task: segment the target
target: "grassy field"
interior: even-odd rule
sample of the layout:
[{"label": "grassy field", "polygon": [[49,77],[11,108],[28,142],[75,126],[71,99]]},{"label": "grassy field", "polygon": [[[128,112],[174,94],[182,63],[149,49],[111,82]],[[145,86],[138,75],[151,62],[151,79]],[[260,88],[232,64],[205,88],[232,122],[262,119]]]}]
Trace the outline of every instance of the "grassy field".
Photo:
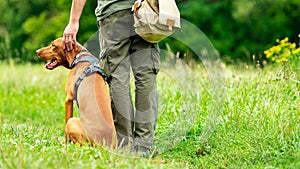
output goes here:
[{"label": "grassy field", "polygon": [[159,110],[159,115],[155,145],[159,154],[154,157],[157,161],[150,160],[146,158],[138,158],[133,155],[119,152],[108,148],[95,148],[88,146],[65,145],[64,140],[64,88],[68,70],[61,68],[48,72],[42,65],[24,65],[0,64],[0,132],[0,168],[76,168],[80,169],[103,168],[137,168],[243,168],[300,168],[300,69],[292,71],[284,67],[259,69],[241,68],[224,68],[224,83],[225,91],[220,105],[215,108],[222,112],[221,116],[216,119],[206,141],[201,140],[203,132],[207,132],[205,127],[207,116],[214,112],[212,103],[214,99],[209,90],[212,84],[203,68],[199,67],[185,73],[180,70],[165,68],[161,70],[158,79],[158,86],[160,95]]}]

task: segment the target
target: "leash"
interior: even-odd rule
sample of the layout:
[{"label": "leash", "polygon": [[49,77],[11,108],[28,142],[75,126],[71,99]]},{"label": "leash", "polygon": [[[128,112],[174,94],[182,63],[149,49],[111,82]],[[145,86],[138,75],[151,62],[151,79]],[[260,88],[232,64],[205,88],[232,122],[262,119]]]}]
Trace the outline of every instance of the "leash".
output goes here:
[{"label": "leash", "polygon": [[[87,51],[83,51],[76,55],[74,60],[72,64],[71,63],[71,68],[74,68],[78,63],[83,62],[89,62],[90,64],[83,72],[83,73],[77,80],[74,85],[73,100],[75,100],[77,104],[77,107],[79,107],[79,105],[77,97],[78,87],[79,89],[80,84],[83,80],[86,77],[94,73],[97,73],[101,75],[104,80],[106,80],[106,76],[104,72],[100,67],[98,63],[99,61],[96,57],[92,55],[88,52]],[[87,54],[87,56],[81,57],[85,54]]]}]

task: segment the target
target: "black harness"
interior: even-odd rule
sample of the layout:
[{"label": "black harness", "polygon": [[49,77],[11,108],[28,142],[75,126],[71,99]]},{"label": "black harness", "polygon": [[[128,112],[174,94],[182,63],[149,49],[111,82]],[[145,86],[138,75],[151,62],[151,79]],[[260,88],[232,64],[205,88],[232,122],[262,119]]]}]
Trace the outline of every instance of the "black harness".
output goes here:
[{"label": "black harness", "polygon": [[[83,51],[76,55],[74,60],[72,64],[71,63],[71,68],[73,68],[80,62],[89,62],[90,64],[84,71],[82,75],[78,78],[74,85],[73,100],[75,100],[77,104],[78,108],[79,106],[79,104],[77,98],[77,92],[80,84],[83,80],[86,77],[94,73],[96,73],[100,74],[103,78],[105,80],[106,80],[106,76],[104,72],[99,66],[99,60],[94,56],[88,52],[87,51]],[[80,57],[83,55],[88,55],[86,56]]]}]

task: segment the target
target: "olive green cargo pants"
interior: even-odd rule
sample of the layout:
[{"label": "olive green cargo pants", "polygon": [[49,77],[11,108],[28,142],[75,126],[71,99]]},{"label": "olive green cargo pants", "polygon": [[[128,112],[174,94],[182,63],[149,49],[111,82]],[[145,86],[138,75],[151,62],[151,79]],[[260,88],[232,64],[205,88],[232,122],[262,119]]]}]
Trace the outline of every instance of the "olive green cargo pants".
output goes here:
[{"label": "olive green cargo pants", "polygon": [[[106,18],[98,22],[99,32],[99,38],[101,51],[100,58],[100,65],[105,71],[108,77],[108,83],[110,87],[110,93],[112,101],[112,110],[118,138],[119,145],[141,146],[149,149],[152,148],[156,122],[158,102],[158,95],[156,85],[156,77],[159,70],[160,60],[158,45],[150,43],[144,40],[135,33],[133,25],[133,17],[131,14],[130,10],[124,10],[113,14]],[[132,69],[135,87],[135,102],[133,105],[130,86],[130,73]]]}]

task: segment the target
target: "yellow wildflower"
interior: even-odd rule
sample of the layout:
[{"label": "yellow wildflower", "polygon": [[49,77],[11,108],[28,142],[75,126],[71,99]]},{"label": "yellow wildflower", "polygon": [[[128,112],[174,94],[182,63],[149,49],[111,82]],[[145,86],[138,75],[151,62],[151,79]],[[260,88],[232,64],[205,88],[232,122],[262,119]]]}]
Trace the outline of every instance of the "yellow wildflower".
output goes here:
[{"label": "yellow wildflower", "polygon": [[284,51],[280,56],[280,58],[285,58],[289,57],[291,53],[289,49],[285,49]]},{"label": "yellow wildflower", "polygon": [[282,58],[277,61],[281,62],[288,62],[288,59],[286,58]]},{"label": "yellow wildflower", "polygon": [[296,44],[295,43],[291,43],[293,44],[290,44],[289,48],[292,49],[296,48]]},{"label": "yellow wildflower", "polygon": [[280,47],[282,46],[274,46],[270,49],[275,53],[276,53],[280,52],[282,48]]},{"label": "yellow wildflower", "polygon": [[296,59],[295,58],[295,57],[299,58],[300,56],[300,47],[297,48],[297,45],[298,44],[289,42],[289,38],[287,37],[281,40],[277,39],[276,38],[276,42],[279,43],[275,46],[273,46],[267,50],[264,51],[264,53],[266,57],[267,58],[273,62],[279,63],[282,62],[287,62],[290,60]]},{"label": "yellow wildflower", "polygon": [[265,50],[264,53],[266,56],[266,58],[271,58],[269,57],[273,56],[273,52],[272,52],[269,50]]},{"label": "yellow wildflower", "polygon": [[300,54],[300,47],[292,51],[292,54]]},{"label": "yellow wildflower", "polygon": [[288,42],[289,38],[288,40],[288,37],[285,38],[280,41],[281,44],[287,43],[285,42]]}]

